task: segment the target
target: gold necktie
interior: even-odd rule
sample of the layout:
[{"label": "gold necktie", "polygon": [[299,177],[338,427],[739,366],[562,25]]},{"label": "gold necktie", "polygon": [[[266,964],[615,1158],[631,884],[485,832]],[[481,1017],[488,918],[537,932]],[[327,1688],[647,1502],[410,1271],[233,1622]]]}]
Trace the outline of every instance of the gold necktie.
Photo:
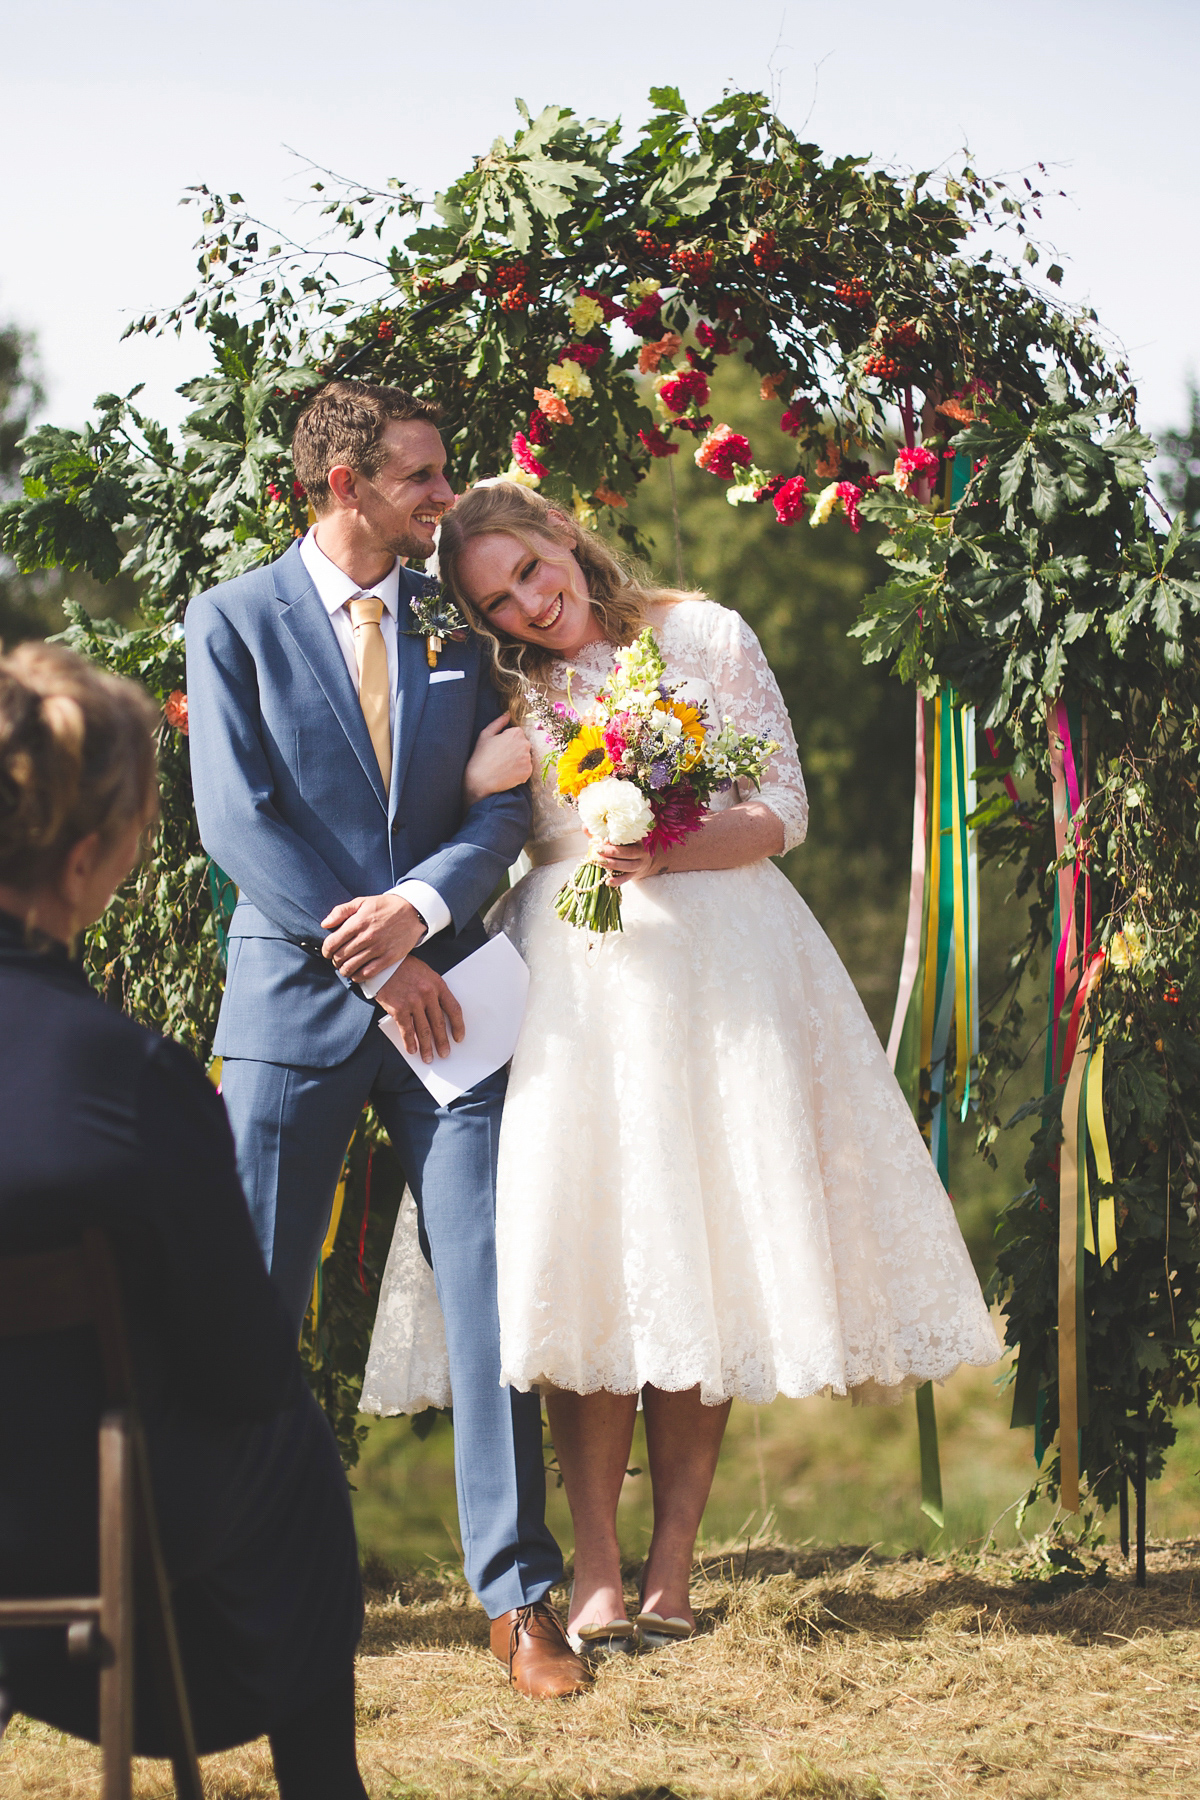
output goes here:
[{"label": "gold necktie", "polygon": [[376,595],[363,595],[350,600],[348,604],[353,625],[356,656],[359,672],[359,698],[370,738],[376,754],[385,790],[390,791],[392,756],[389,680],[386,649],[380,627],[384,603]]}]

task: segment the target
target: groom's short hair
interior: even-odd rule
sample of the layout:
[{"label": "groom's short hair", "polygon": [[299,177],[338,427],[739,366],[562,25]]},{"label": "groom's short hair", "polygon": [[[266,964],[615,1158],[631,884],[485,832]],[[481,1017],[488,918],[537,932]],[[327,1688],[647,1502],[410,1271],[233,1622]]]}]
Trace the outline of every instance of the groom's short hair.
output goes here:
[{"label": "groom's short hair", "polygon": [[420,420],[436,424],[442,415],[437,403],[419,399],[402,389],[357,381],[335,380],[322,387],[307,404],[296,423],[292,443],[294,471],[316,513],[326,513],[332,501],[327,475],[333,466],[343,463],[370,479],[379,474],[388,457],[381,440],[385,428],[391,421]]}]

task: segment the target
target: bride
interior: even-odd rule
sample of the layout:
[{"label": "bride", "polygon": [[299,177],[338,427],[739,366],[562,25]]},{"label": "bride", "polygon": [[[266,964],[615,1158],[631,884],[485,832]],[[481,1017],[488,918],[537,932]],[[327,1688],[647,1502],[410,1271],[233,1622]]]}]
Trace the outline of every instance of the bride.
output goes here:
[{"label": "bride", "polygon": [[[524,487],[505,481],[470,491],[441,522],[440,579],[492,651],[494,681],[533,748],[535,774],[531,868],[491,911],[488,930],[507,933],[531,969],[528,1009],[512,1067],[499,1144],[497,1239],[503,1381],[522,1391],[540,1387],[574,1523],[576,1565],[568,1628],[597,1651],[666,1643],[695,1629],[688,1591],[693,1551],[733,1397],[758,1404],[825,1391],[894,1403],[922,1382],[996,1360],[1000,1350],[951,1207],[850,978],[802,899],[771,860],[804,840],[808,809],[794,738],[779,690],[752,631],[737,614],[697,595],[643,587],[598,538]],[[556,918],[552,897],[590,844],[540,769],[549,745],[528,704],[531,689],[584,710],[611,671],[615,651],[652,627],[672,686],[708,708],[708,718],[779,743],[760,790],[720,795],[703,827],[664,854],[604,843],[591,848],[622,893],[624,930],[589,953],[587,934]],[[655,1516],[635,1620],[627,1619],[615,1517],[641,1396]],[[397,1309],[413,1307],[413,1277],[392,1250],[363,1397],[372,1410],[409,1410],[437,1395],[398,1393]]]}]

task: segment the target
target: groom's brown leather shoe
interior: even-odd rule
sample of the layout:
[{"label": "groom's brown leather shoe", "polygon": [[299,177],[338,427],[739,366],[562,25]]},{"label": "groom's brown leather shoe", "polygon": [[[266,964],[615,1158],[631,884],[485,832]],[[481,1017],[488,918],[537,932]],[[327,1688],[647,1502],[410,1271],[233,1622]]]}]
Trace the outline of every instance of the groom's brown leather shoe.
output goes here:
[{"label": "groom's brown leather shoe", "polygon": [[572,1650],[563,1625],[548,1602],[541,1600],[511,1610],[490,1622],[490,1646],[493,1654],[508,1667],[510,1684],[531,1698],[567,1697],[587,1690],[593,1679],[585,1664]]}]

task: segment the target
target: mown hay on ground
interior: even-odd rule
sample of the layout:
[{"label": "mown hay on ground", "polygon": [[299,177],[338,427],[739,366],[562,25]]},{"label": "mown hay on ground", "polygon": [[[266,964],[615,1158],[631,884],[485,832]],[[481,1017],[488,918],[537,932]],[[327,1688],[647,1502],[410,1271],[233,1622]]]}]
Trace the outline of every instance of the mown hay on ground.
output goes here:
[{"label": "mown hay on ground", "polygon": [[[359,1668],[360,1755],[372,1800],[519,1796],[529,1800],[902,1800],[984,1794],[1002,1800],[1194,1796],[1200,1789],[1200,1545],[1200,1540],[1153,1546],[1145,1592],[1116,1552],[1100,1553],[1102,1584],[1058,1594],[1013,1580],[1011,1558],[882,1560],[860,1550],[817,1551],[762,1545],[708,1559],[694,1587],[702,1631],[680,1649],[602,1667],[594,1692],[573,1702],[533,1704],[510,1692],[486,1647],[485,1620],[459,1578],[449,1573],[418,1577],[372,1594]],[[0,1749],[0,1797],[80,1799],[97,1793],[97,1754],[19,1718]],[[215,1800],[262,1800],[275,1793],[265,1743],[205,1761],[206,1792]],[[171,1794],[166,1765],[140,1763],[136,1790],[141,1800]]]}]

